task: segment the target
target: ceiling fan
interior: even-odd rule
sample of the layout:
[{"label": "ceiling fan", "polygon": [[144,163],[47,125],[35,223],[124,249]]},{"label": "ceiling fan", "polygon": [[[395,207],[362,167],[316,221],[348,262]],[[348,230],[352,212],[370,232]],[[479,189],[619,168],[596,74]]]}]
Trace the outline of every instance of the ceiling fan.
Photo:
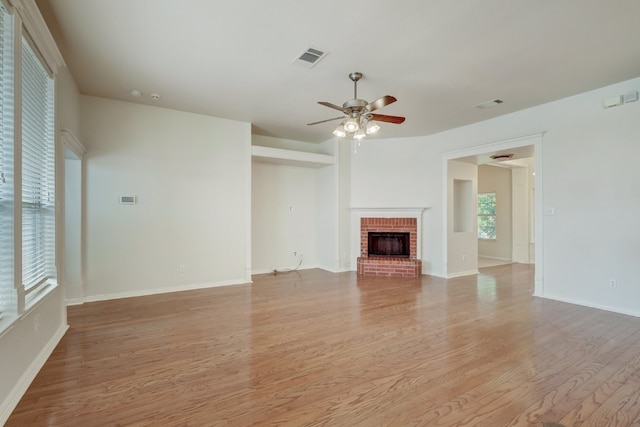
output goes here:
[{"label": "ceiling fan", "polygon": [[343,116],[336,117],[316,122],[308,123],[309,126],[336,120],[343,119],[343,122],[332,132],[339,137],[344,137],[348,134],[352,134],[354,139],[361,139],[378,131],[380,127],[375,121],[397,124],[401,124],[405,121],[405,117],[372,113],[385,106],[398,101],[394,96],[386,95],[370,103],[357,97],[357,83],[364,75],[359,72],[351,72],[348,77],[354,82],[354,98],[346,101],[341,107],[332,103],[321,101],[318,102],[319,104],[342,112]]}]

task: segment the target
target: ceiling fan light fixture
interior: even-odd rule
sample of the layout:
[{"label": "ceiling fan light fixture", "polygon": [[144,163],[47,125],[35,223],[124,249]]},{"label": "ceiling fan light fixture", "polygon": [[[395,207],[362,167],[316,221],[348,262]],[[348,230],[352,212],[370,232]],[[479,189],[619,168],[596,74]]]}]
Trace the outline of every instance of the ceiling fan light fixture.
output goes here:
[{"label": "ceiling fan light fixture", "polygon": [[359,130],[360,128],[358,121],[354,118],[349,118],[344,124],[344,130],[349,133],[353,133]]},{"label": "ceiling fan light fixture", "polygon": [[334,135],[338,137],[342,138],[346,136],[346,132],[343,124],[340,124],[333,132]]},{"label": "ceiling fan light fixture", "polygon": [[370,103],[363,99],[358,98],[357,91],[357,83],[364,75],[359,72],[354,72],[349,74],[349,78],[354,82],[354,91],[353,98],[346,101],[341,106],[325,101],[318,101],[318,104],[341,112],[343,116],[318,121],[306,124],[309,125],[314,125],[337,120],[343,120],[341,124],[333,131],[334,135],[341,138],[345,137],[348,133],[359,145],[362,139],[379,131],[380,127],[379,122],[398,124],[405,122],[405,117],[374,113],[372,112],[398,101],[394,96],[388,95],[381,97]]},{"label": "ceiling fan light fixture", "polygon": [[367,124],[366,129],[366,134],[369,135],[374,134],[379,131],[380,127],[378,124],[373,121],[369,121]]}]

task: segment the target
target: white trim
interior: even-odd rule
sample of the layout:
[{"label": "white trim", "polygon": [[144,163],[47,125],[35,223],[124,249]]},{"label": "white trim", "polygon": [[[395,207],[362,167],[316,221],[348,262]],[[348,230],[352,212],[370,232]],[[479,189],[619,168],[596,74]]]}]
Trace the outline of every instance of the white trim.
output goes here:
[{"label": "white trim", "polygon": [[19,402],[26,392],[29,387],[68,329],[68,325],[62,325],[54,334],[30,365],[26,371],[22,375],[13,388],[8,394],[6,399],[0,403],[0,425],[4,425]]},{"label": "white trim", "polygon": [[478,255],[478,258],[490,259],[494,260],[505,261],[511,261],[513,260],[509,258],[497,257],[481,255]]},{"label": "white trim", "polygon": [[540,295],[534,294],[533,296],[537,297],[561,302],[592,308],[636,317],[640,317],[640,311],[625,310],[615,307],[591,303],[579,300],[552,295]]},{"label": "white trim", "polygon": [[244,135],[244,180],[245,178],[244,186],[245,214],[244,222],[245,236],[245,242],[244,255],[245,261],[243,283],[251,282],[252,258],[252,169],[252,151],[251,143],[252,139],[251,132],[251,125],[247,123],[243,125]]},{"label": "white trim", "polygon": [[[284,274],[291,273],[295,271],[299,271],[315,269],[321,269],[335,274],[335,271],[316,265],[312,266],[308,266],[297,268],[292,268],[286,267],[280,268],[276,268],[278,274]],[[252,272],[253,275],[273,274],[273,269],[260,269]]]},{"label": "white trim", "polygon": [[475,275],[479,274],[479,272],[476,268],[476,270],[470,270],[451,274],[447,274],[445,277],[446,279],[450,279],[467,276],[471,275]]},{"label": "white trim", "polygon": [[538,138],[542,138],[545,132],[540,132],[534,134],[502,140],[466,148],[443,153],[442,155],[445,160],[454,160],[459,158],[483,154],[494,151],[504,149],[518,148],[523,146],[532,145],[532,140]]},{"label": "white trim", "polygon": [[226,286],[240,285],[245,284],[249,284],[253,283],[244,279],[236,279],[236,280],[207,283],[183,285],[135,291],[117,292],[117,293],[93,295],[83,298],[81,302],[77,299],[72,300],[74,305],[90,302],[102,301],[126,298],[153,295],[176,292]]},{"label": "white trim", "polygon": [[251,146],[251,155],[253,161],[271,163],[290,165],[296,166],[317,168],[335,165],[336,161],[335,156],[322,154],[297,151],[292,150],[258,146]]},{"label": "white trim", "polygon": [[34,0],[9,0],[21,18],[25,31],[31,39],[35,45],[35,49],[40,55],[44,61],[45,65],[52,77],[56,76],[60,68],[66,66],[63,58]]},{"label": "white trim", "polygon": [[515,148],[534,144],[535,173],[535,243],[535,295],[544,295],[543,268],[543,248],[544,244],[543,233],[543,156],[543,143],[545,131],[537,133],[475,146],[448,152],[442,154],[443,168],[443,240],[442,244],[443,262],[442,266],[444,276],[449,277],[447,268],[448,262],[448,197],[448,161],[463,157],[483,154],[489,152]]},{"label": "white trim", "polygon": [[67,148],[75,154],[79,158],[77,159],[82,159],[87,150],[76,136],[68,129],[60,129],[60,135],[61,139],[65,148]]}]

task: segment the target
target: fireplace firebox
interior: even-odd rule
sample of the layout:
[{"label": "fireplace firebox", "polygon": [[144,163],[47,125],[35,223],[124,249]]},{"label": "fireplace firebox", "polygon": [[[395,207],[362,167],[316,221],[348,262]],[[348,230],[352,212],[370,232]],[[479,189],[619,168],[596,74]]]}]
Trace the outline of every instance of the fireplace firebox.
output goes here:
[{"label": "fireplace firebox", "polygon": [[422,275],[422,261],[418,257],[418,243],[417,218],[409,217],[360,217],[360,255],[357,259],[357,271],[358,275],[389,276],[408,278],[416,278]]},{"label": "fireplace firebox", "polygon": [[385,257],[406,258],[410,257],[410,232],[368,232],[368,256]]}]

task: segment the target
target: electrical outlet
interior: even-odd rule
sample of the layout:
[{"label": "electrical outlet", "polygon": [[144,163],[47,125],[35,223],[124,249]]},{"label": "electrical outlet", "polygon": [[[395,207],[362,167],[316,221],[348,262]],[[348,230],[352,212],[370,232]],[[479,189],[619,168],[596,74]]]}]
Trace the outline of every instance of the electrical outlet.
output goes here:
[{"label": "electrical outlet", "polygon": [[616,279],[610,279],[609,282],[609,287],[611,288],[615,288],[617,287],[617,283]]},{"label": "electrical outlet", "polygon": [[294,257],[297,257],[298,253],[297,251],[294,251],[293,254]]},{"label": "electrical outlet", "polygon": [[185,271],[185,265],[179,265],[177,270],[179,274],[180,273],[184,273]]}]

